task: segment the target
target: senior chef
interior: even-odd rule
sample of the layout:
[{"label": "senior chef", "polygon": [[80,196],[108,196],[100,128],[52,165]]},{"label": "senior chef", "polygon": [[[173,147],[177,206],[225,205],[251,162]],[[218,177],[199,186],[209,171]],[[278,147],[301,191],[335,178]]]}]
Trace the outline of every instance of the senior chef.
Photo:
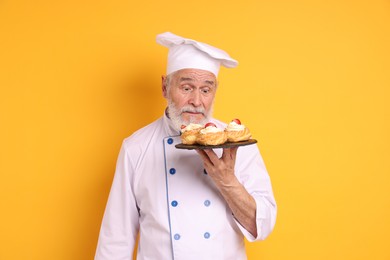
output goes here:
[{"label": "senior chef", "polygon": [[95,260],[131,260],[139,233],[137,259],[213,260],[226,259],[237,260],[246,259],[244,237],[249,241],[263,240],[269,235],[275,225],[276,215],[276,205],[269,176],[259,151],[256,145],[232,148],[197,150],[185,150],[174,148],[180,141],[180,126],[192,123],[204,124],[211,121],[221,128],[225,127],[224,123],[212,118],[212,109],[217,87],[217,76],[221,65],[231,68],[239,64],[225,52],[210,45],[165,32],[157,36],[157,43],[169,48],[166,76],[162,76],[162,92],[168,104],[162,117],[134,133],[124,140],[118,157],[116,170],[101,227],[96,253]]}]

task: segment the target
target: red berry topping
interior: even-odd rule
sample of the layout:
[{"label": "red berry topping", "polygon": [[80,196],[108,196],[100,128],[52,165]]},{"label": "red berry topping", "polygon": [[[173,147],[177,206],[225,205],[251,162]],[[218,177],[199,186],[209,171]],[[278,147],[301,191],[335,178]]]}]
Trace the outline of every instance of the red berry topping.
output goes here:
[{"label": "red berry topping", "polygon": [[233,119],[232,122],[234,122],[239,125],[241,125],[241,121],[238,119]]},{"label": "red berry topping", "polygon": [[210,126],[215,127],[217,126],[213,123],[211,122],[210,122],[206,124],[205,127],[205,128]]}]

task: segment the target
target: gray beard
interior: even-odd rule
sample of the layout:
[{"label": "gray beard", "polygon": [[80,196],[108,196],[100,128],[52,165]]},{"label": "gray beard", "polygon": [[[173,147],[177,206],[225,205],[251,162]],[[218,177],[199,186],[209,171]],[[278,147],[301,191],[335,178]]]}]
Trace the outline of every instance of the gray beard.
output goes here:
[{"label": "gray beard", "polygon": [[202,120],[200,120],[190,117],[189,120],[183,120],[181,116],[182,110],[176,108],[176,107],[171,100],[168,100],[168,109],[167,107],[168,116],[171,120],[175,129],[179,131],[181,130],[181,126],[184,125],[189,125],[190,123],[199,124],[203,125],[210,121],[210,120],[212,116],[212,107],[209,112],[205,114],[205,118]]}]

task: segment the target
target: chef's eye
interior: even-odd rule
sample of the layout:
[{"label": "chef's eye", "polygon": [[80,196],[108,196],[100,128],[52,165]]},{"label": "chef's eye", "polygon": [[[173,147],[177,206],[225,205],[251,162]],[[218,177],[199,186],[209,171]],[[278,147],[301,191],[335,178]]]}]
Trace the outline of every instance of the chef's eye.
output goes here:
[{"label": "chef's eye", "polygon": [[201,91],[201,93],[206,94],[210,93],[211,91],[211,89],[209,88],[202,88]]},{"label": "chef's eye", "polygon": [[188,93],[192,91],[192,87],[188,86],[184,86],[183,85],[182,90],[184,93]]}]

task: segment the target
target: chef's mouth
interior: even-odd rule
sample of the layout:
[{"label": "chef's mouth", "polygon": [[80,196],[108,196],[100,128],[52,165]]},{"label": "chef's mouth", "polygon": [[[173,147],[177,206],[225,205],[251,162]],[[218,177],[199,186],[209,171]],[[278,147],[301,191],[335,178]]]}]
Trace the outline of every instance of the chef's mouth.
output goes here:
[{"label": "chef's mouth", "polygon": [[193,115],[203,115],[204,117],[204,113],[202,112],[197,112],[187,111],[182,112],[185,113]]}]

